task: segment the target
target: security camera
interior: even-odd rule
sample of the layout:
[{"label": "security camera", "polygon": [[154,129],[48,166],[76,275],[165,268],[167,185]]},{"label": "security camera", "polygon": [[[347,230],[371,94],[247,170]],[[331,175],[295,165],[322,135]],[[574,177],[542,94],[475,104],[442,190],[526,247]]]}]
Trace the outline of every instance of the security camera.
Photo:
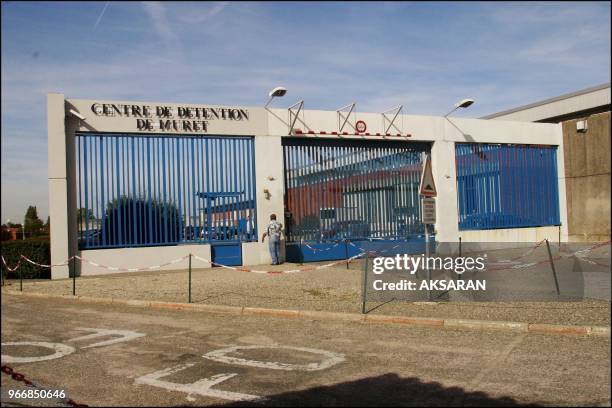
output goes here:
[{"label": "security camera", "polygon": [[87,118],[85,117],[76,111],[71,109],[69,112],[74,116],[81,120],[85,120]]}]

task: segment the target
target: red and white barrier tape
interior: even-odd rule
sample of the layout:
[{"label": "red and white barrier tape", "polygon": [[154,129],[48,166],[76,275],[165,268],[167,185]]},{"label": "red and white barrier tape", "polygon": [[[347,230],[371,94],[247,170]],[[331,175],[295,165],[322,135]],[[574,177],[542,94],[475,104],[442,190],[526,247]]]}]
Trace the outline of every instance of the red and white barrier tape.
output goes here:
[{"label": "red and white barrier tape", "polygon": [[566,252],[561,248],[560,247],[560,252],[564,252],[566,253],[568,257],[573,256],[575,255],[581,257],[578,254],[591,252],[593,250],[604,246],[611,245],[612,241],[608,241],[604,242],[598,243],[588,248],[571,253]]},{"label": "red and white barrier tape", "polygon": [[[608,242],[598,243],[588,248],[570,253],[570,252],[561,253],[557,256],[551,259],[554,261],[560,260],[564,258],[570,258],[574,256],[583,261],[596,265],[604,267],[611,267],[608,265],[594,261],[583,256],[595,249],[608,245],[610,245],[611,241],[606,241]],[[500,268],[488,269],[488,271],[496,271],[518,269],[523,269],[542,264],[550,262],[549,258],[544,260],[537,262],[528,263],[519,265],[515,265],[510,267]],[[544,241],[542,241],[537,245],[539,246]]]},{"label": "red and white barrier tape", "polygon": [[279,271],[270,271],[260,270],[243,267],[236,267],[225,265],[200,257],[196,255],[191,255],[196,259],[209,264],[236,271],[253,273],[264,274],[288,274],[292,273],[305,272],[314,270],[318,270],[326,268],[342,263],[348,262],[352,260],[356,259],[366,254],[365,253],[361,253],[352,257],[332,262],[328,264],[308,267],[306,268],[289,270]]},{"label": "red and white barrier tape", "polygon": [[323,249],[315,248],[311,246],[307,243],[305,242],[301,242],[301,244],[302,244],[312,251],[315,252],[325,252],[330,250],[339,246],[340,243],[339,242],[327,248]]},{"label": "red and white barrier tape", "polygon": [[109,270],[116,271],[121,271],[134,272],[152,270],[160,268],[168,265],[177,263],[189,257],[189,254],[184,256],[173,260],[163,264],[146,267],[136,268],[123,268],[103,265],[86,259],[79,256],[74,256],[78,259],[91,265]]},{"label": "red and white barrier tape", "polygon": [[69,258],[65,261],[63,263],[57,264],[45,265],[47,264],[41,264],[31,260],[23,255],[20,255],[20,258],[25,260],[27,262],[36,266],[47,268],[49,268],[57,266],[64,266],[69,264],[69,263],[75,256]]},{"label": "red and white barrier tape", "polygon": [[526,256],[530,254],[543,244],[546,240],[541,240],[534,246],[530,248],[524,253],[516,257],[506,260],[501,260],[498,262],[513,262]]},{"label": "red and white barrier tape", "polygon": [[[241,267],[235,267],[222,264],[191,254],[194,258],[211,265],[222,267],[231,270],[263,274],[282,274],[302,272],[322,269],[359,258],[367,254],[370,256],[377,256],[397,248],[402,244],[397,244],[390,248],[381,251],[367,250],[347,240],[348,244],[358,249],[362,252],[352,257],[332,262],[328,264],[305,268],[282,271],[269,271],[259,270]],[[20,255],[20,259],[14,268],[9,267],[4,257],[1,257],[2,262],[9,272],[15,272],[21,265],[21,259],[36,266],[48,268],[68,265],[71,260],[75,258],[94,266],[114,271],[123,271],[132,272],[152,270],[173,264],[179,263],[189,257],[188,255],[172,260],[163,264],[146,267],[136,268],[125,268],[109,266],[97,263],[86,259],[76,255],[59,264],[46,265],[35,262],[23,255]],[[575,256],[582,260],[592,264],[607,267],[611,266],[605,264],[599,263],[585,257],[584,254],[588,253],[595,249],[603,246],[610,245],[611,241],[596,244],[591,247],[571,253],[567,253],[561,254],[552,260],[558,260]],[[547,258],[546,260],[501,268],[489,269],[491,271],[495,271],[527,268],[544,263],[549,262]],[[542,240],[523,254],[510,260],[500,262],[511,262],[528,255],[541,245],[545,241]],[[324,250],[328,250],[339,245],[337,242],[335,245]],[[317,249],[304,244],[309,248],[315,250]]]},{"label": "red and white barrier tape", "polygon": [[398,244],[390,248],[380,251],[368,250],[361,247],[349,241],[348,244],[352,246],[365,253],[367,252],[367,253],[371,255],[374,254],[374,255],[378,253],[381,254],[388,252],[399,247],[402,244]]},{"label": "red and white barrier tape", "polygon": [[64,266],[68,264],[74,257],[71,257],[66,261],[62,263],[58,264],[53,264],[49,265],[43,264],[38,263],[30,259],[23,255],[20,255],[19,261],[18,262],[16,266],[12,269],[9,267],[5,260],[3,256],[2,257],[2,261],[8,270],[9,272],[13,272],[19,268],[21,264],[22,259],[31,264],[37,266],[41,267],[50,268],[56,266]]},{"label": "red and white barrier tape", "polygon": [[2,261],[5,266],[9,272],[13,272],[17,270],[20,267],[21,263],[21,257],[19,260],[17,264],[14,268],[11,269],[6,262],[6,261],[2,255],[1,257]]}]

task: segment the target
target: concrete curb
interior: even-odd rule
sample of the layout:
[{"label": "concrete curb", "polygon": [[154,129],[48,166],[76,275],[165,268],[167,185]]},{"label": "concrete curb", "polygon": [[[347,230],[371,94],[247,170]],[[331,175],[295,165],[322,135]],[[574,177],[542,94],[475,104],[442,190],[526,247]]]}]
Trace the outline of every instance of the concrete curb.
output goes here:
[{"label": "concrete curb", "polygon": [[609,326],[577,326],[550,324],[533,324],[517,322],[432,318],[401,316],[373,315],[303,310],[305,311],[278,309],[183,303],[117,299],[64,295],[33,293],[27,293],[2,289],[3,294],[35,298],[62,299],[73,300],[86,303],[103,304],[119,304],[134,307],[174,310],[187,310],[221,314],[240,315],[267,316],[296,319],[300,318],[312,320],[341,321],[381,324],[390,324],[410,326],[483,331],[507,331],[521,333],[534,333],[554,335],[584,335],[602,337],[611,337],[611,330]]}]

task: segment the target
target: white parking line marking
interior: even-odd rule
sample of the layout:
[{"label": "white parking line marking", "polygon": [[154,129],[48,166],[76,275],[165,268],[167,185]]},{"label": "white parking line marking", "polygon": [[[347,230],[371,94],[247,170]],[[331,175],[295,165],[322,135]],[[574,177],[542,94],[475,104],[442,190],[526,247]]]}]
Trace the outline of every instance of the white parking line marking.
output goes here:
[{"label": "white parking line marking", "polygon": [[60,343],[38,342],[5,342],[1,343],[2,347],[11,346],[33,346],[47,348],[53,350],[53,354],[35,357],[17,357],[6,354],[1,354],[1,359],[3,363],[25,363],[36,362],[55,359],[71,354],[76,350],[72,347]]},{"label": "white parking line marking", "polygon": [[194,366],[196,363],[187,363],[154,372],[140,377],[134,381],[138,384],[143,384],[163,388],[170,391],[177,391],[189,394],[187,398],[190,401],[190,395],[194,394],[234,401],[263,401],[264,398],[254,395],[212,389],[211,387],[229,379],[237,375],[236,373],[223,373],[215,375],[209,378],[201,379],[193,383],[187,384],[182,384],[159,380],[162,378]]},{"label": "white parking line marking", "polygon": [[[268,346],[262,345],[253,345],[251,346],[236,346],[213,351],[203,355],[204,358],[223,363],[271,369],[293,371],[317,371],[329,368],[345,360],[344,355],[328,351],[308,348],[273,345]],[[317,363],[301,364],[293,364],[277,362],[271,362],[251,360],[226,355],[241,350],[254,350],[257,349],[286,349],[322,355],[327,358]]]},{"label": "white parking line marking", "polygon": [[127,330],[120,330],[89,328],[76,328],[76,330],[85,331],[93,331],[93,334],[86,335],[74,338],[68,340],[66,341],[73,342],[94,339],[94,338],[112,335],[117,335],[121,336],[121,337],[88,345],[89,346],[81,347],[82,349],[105,346],[128,341],[141,337],[142,337],[146,334]]}]

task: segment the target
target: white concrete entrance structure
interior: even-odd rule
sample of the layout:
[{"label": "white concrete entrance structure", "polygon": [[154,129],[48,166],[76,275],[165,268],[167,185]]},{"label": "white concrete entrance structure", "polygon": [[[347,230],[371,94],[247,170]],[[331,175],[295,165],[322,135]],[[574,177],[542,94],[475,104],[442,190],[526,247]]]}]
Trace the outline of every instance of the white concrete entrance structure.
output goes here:
[{"label": "white concrete entrance structure", "polygon": [[[211,252],[207,245],[181,245],[150,248],[126,248],[77,251],[75,151],[74,142],[76,132],[143,134],[255,136],[255,164],[257,224],[260,237],[271,213],[284,214],[284,180],[282,137],[291,137],[363,139],[431,142],[433,173],[438,191],[436,202],[437,221],[435,228],[438,242],[457,242],[460,236],[464,242],[534,242],[543,238],[567,241],[567,227],[562,132],[561,125],[497,120],[466,119],[408,115],[402,115],[397,122],[402,124],[401,136],[372,136],[378,133],[385,134],[385,123],[380,113],[356,113],[356,119],[365,122],[370,135],[332,135],[338,128],[338,117],[335,111],[303,110],[296,126],[304,131],[304,135],[290,135],[290,113],[285,109],[266,109],[259,107],[225,107],[207,105],[66,99],[63,94],[48,94],[49,208],[53,226],[51,233],[51,262],[56,265],[76,253],[101,264],[129,268],[141,267],[169,260],[191,252],[203,257]],[[459,231],[458,218],[455,155],[455,146],[457,142],[553,145],[557,146],[559,206],[561,226],[469,231]],[[242,244],[242,257],[244,266],[270,262],[266,243],[251,242]],[[67,278],[70,271],[66,265],[52,268],[52,278]],[[83,263],[80,275],[108,273],[110,272]],[[172,112],[172,117],[160,118],[157,114],[160,107]],[[162,123],[172,128],[160,131],[159,120],[178,121]],[[147,123],[137,122],[144,112],[149,114]],[[186,267],[186,262],[165,267],[175,269]],[[217,108],[220,116],[210,116],[210,110]],[[240,109],[249,114],[237,120]],[[183,120],[190,122],[189,128],[184,127]],[[189,121],[199,121],[195,126]],[[139,107],[135,114],[133,106]]]}]

